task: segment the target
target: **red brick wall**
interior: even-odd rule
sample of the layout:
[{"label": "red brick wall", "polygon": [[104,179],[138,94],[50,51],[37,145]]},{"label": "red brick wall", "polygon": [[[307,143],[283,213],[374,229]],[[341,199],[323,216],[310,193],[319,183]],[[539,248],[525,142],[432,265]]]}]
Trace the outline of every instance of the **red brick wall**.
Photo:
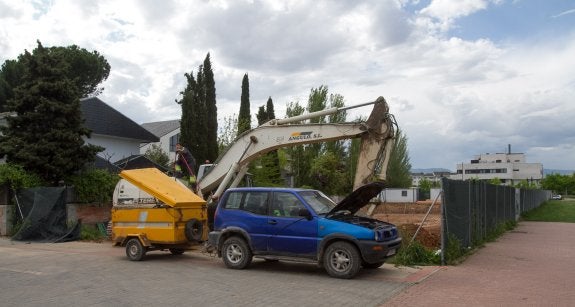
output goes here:
[{"label": "red brick wall", "polygon": [[112,205],[101,205],[79,204],[75,204],[76,212],[77,219],[82,220],[82,224],[91,224],[107,222],[111,219],[110,214],[111,216],[111,211]]}]

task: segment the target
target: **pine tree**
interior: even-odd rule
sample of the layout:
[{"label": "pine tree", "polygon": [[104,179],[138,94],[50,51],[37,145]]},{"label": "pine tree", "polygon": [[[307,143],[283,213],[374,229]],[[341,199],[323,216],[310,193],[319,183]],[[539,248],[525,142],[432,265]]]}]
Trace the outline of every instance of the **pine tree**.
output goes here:
[{"label": "pine tree", "polygon": [[103,150],[100,146],[85,145],[83,137],[90,137],[90,131],[84,127],[80,107],[80,97],[82,90],[75,81],[69,79],[70,63],[60,54],[51,52],[39,43],[33,54],[27,51],[18,58],[23,70],[20,84],[14,88],[14,96],[7,101],[6,108],[15,112],[17,116],[7,118],[8,126],[1,128],[0,145],[0,156],[6,155],[7,161],[23,166],[25,170],[36,174],[47,182],[55,185],[59,182],[82,168],[86,162],[93,161],[97,152]]},{"label": "pine tree", "polygon": [[238,118],[238,136],[244,132],[251,129],[251,119],[250,108],[249,87],[249,83],[248,74],[246,73],[243,78],[242,83],[241,101],[239,113]]}]

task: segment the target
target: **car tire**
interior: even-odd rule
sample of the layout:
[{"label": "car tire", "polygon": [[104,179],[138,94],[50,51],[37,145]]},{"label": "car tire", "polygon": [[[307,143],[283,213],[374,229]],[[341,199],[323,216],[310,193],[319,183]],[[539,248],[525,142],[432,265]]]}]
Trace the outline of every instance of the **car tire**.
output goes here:
[{"label": "car tire", "polygon": [[185,251],[184,249],[178,248],[170,248],[169,250],[171,254],[176,255],[182,255]]},{"label": "car tire", "polygon": [[132,238],[127,241],[126,248],[126,254],[130,261],[141,261],[144,257],[147,251],[145,247],[143,246],[138,238]]},{"label": "car tire", "polygon": [[324,263],[324,267],[329,275],[336,278],[347,279],[353,278],[359,271],[361,267],[361,258],[357,248],[348,242],[339,241],[333,243],[328,246],[324,254],[323,263]]},{"label": "car tire", "polygon": [[363,265],[362,265],[364,269],[375,269],[381,267],[385,262],[381,261],[383,262],[371,263],[363,263]]},{"label": "car tire", "polygon": [[232,236],[224,241],[222,251],[222,257],[225,264],[228,268],[235,269],[243,269],[250,265],[252,261],[253,255],[248,245],[245,240],[236,236]]}]

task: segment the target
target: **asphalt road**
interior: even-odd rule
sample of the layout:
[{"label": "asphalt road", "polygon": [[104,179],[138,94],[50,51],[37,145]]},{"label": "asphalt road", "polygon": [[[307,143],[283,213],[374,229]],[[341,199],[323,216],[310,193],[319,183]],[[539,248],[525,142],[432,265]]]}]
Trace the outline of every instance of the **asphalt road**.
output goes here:
[{"label": "asphalt road", "polygon": [[396,294],[440,269],[436,267],[414,268],[398,268],[387,264],[376,270],[362,270],[354,280],[340,280],[329,277],[325,271],[314,265],[279,262],[273,263],[257,260],[246,270],[231,270],[226,268],[220,259],[195,251],[178,256],[158,251],[148,253],[144,261],[132,262],[127,259],[124,248],[112,247],[111,243],[70,242],[66,243],[37,243],[13,242],[6,238],[0,238],[0,306],[7,306],[173,306],[177,305],[242,306],[379,306]]},{"label": "asphalt road", "polygon": [[150,252],[144,261],[134,262],[127,260],[123,248],[112,247],[110,243],[73,242],[56,244],[15,242],[0,237],[0,306],[155,306],[162,305],[255,306],[575,306],[575,223],[555,223],[521,222],[516,229],[505,234],[495,242],[488,243],[457,266],[412,268],[396,267],[387,264],[376,270],[362,270],[354,280],[340,280],[329,277],[325,271],[313,265],[282,262],[272,263],[257,260],[246,270],[227,270],[221,260],[196,251],[177,256],[164,252]]}]

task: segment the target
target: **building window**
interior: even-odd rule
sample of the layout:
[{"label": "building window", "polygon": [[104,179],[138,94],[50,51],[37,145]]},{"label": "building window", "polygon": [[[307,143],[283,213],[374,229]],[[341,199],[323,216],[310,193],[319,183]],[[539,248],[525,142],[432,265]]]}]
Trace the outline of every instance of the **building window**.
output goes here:
[{"label": "building window", "polygon": [[179,133],[175,135],[170,137],[170,141],[169,148],[170,152],[175,152],[176,150],[176,145],[179,141],[180,135]]},{"label": "building window", "polygon": [[403,197],[407,197],[407,191],[403,191],[401,192],[402,196]]}]

